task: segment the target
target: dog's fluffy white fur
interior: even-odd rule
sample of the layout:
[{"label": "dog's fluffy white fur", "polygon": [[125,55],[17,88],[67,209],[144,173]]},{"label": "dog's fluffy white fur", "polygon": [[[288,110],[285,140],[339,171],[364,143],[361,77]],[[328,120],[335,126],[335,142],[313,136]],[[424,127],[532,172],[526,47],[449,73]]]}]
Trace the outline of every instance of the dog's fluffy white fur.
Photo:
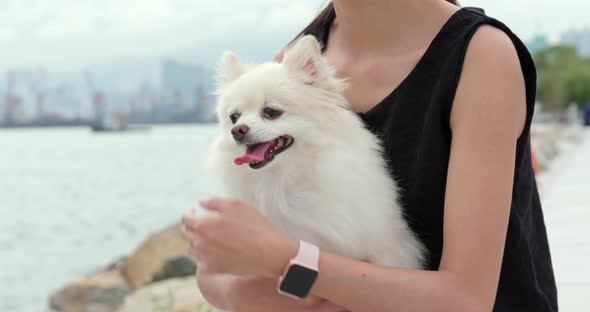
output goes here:
[{"label": "dog's fluffy white fur", "polygon": [[[209,168],[214,177],[220,179],[228,197],[241,200],[258,209],[276,228],[294,239],[307,241],[318,245],[321,249],[345,256],[382,265],[409,268],[421,268],[424,258],[424,248],[410,229],[404,218],[395,183],[388,174],[379,141],[350,109],[342,93],[346,86],[344,81],[335,77],[333,69],[323,60],[319,43],[311,36],[304,36],[286,52],[282,62],[257,65],[243,65],[233,53],[227,52],[223,55],[218,71],[218,114],[221,131],[212,146],[209,157]],[[254,169],[247,165],[237,166],[233,160],[246,152],[246,145],[273,140],[282,135],[290,135],[294,140],[293,144],[260,169]],[[247,125],[249,129],[243,142],[236,142],[230,131],[235,126],[229,118],[234,113],[240,114],[235,125]],[[283,114],[275,119],[264,118],[261,112],[267,105],[282,110]]]}]

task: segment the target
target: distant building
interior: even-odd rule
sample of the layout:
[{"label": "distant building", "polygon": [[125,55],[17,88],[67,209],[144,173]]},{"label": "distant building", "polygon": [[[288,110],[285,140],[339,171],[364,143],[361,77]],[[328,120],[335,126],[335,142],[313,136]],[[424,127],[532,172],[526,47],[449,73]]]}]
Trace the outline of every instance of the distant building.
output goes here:
[{"label": "distant building", "polygon": [[162,63],[161,76],[162,97],[154,110],[155,118],[162,119],[170,118],[181,121],[195,121],[208,119],[213,110],[210,104],[213,102],[212,94],[213,88],[213,71],[200,66],[182,63],[171,60],[167,60]]},{"label": "distant building", "polygon": [[590,56],[590,26],[582,29],[576,30],[571,30],[563,34],[561,38],[561,42],[573,45],[577,48],[578,53],[583,56]]},{"label": "distant building", "polygon": [[25,123],[31,114],[33,104],[31,100],[35,94],[31,91],[30,84],[32,72],[28,70],[18,69],[20,70],[12,70],[7,72],[6,90],[2,100],[4,104],[2,114],[3,123],[7,125],[16,125]]},{"label": "distant building", "polygon": [[548,46],[548,40],[546,35],[544,34],[538,34],[533,37],[533,38],[526,42],[526,45],[528,49],[531,53],[533,53],[544,48]]},{"label": "distant building", "polygon": [[43,67],[39,68],[21,68],[11,69],[6,72],[6,78],[2,82],[0,96],[0,125],[7,126],[39,126],[69,123],[75,118],[75,122],[80,123],[81,118],[89,115],[81,109],[88,92],[79,90],[76,85],[65,81],[52,81],[48,73]]}]

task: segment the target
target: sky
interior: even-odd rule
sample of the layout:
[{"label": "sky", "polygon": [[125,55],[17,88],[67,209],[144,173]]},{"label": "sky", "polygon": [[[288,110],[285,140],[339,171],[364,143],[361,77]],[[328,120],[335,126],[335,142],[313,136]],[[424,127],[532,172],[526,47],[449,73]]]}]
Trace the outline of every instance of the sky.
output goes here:
[{"label": "sky", "polygon": [[[43,65],[55,71],[65,71],[112,60],[155,57],[179,54],[183,51],[193,51],[208,44],[213,37],[219,42],[243,41],[248,38],[259,38],[251,43],[262,50],[265,40],[287,41],[312,18],[324,1],[318,0],[225,0],[221,1],[183,0],[0,0],[0,73],[7,69]],[[547,33],[552,40],[557,40],[562,32],[574,28],[590,27],[590,0],[461,0],[462,6],[477,6],[485,8],[488,14],[503,21],[525,40],[540,32]]]}]

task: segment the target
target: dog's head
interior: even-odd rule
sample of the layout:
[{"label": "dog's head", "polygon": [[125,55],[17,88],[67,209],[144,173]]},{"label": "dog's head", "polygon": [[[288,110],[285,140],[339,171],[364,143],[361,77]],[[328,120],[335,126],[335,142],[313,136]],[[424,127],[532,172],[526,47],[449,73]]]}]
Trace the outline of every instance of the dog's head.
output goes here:
[{"label": "dog's head", "polygon": [[336,78],[332,69],[322,58],[320,45],[313,36],[304,36],[285,52],[282,63],[267,63],[255,66],[242,64],[232,52],[226,52],[222,58],[218,71],[218,117],[222,131],[221,140],[235,152],[235,165],[249,164],[250,168],[257,169],[283,162],[288,163],[290,158],[306,156],[299,154],[309,152],[309,149],[324,144],[326,129],[337,127],[329,121],[348,107],[342,95],[345,85],[344,81]]}]

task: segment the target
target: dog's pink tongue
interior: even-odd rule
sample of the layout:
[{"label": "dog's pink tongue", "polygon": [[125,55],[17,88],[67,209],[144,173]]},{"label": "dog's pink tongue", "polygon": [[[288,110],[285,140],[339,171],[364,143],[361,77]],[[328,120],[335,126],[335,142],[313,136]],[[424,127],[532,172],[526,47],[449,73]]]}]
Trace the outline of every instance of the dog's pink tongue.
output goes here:
[{"label": "dog's pink tongue", "polygon": [[233,162],[237,165],[242,165],[248,163],[252,163],[259,162],[263,160],[267,150],[273,145],[272,141],[267,142],[249,146],[248,147],[245,155],[236,158]]}]

